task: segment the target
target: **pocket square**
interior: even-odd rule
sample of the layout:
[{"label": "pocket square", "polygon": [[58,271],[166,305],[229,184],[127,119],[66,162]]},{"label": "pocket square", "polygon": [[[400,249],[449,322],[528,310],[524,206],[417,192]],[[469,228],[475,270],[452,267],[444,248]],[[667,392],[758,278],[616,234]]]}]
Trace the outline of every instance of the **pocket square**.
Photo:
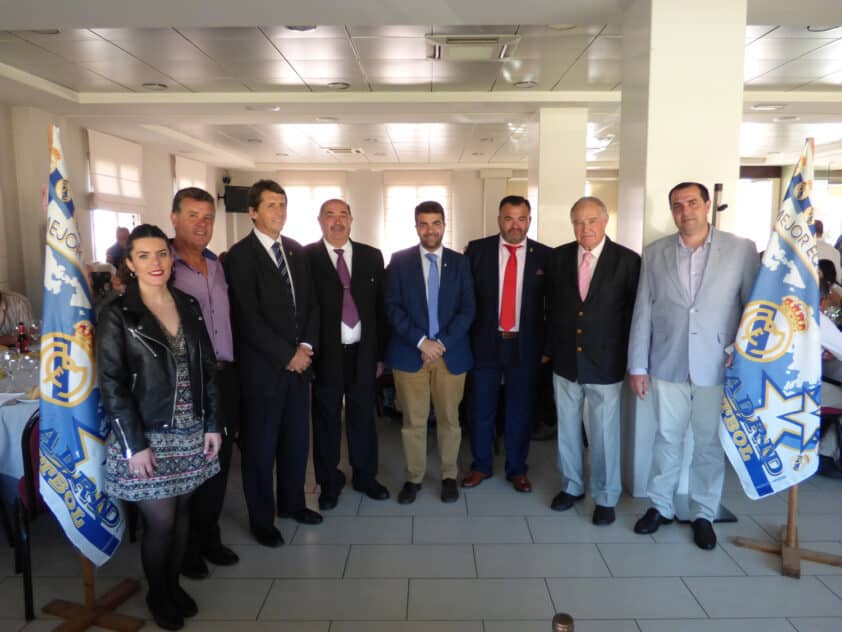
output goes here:
[{"label": "pocket square", "polygon": [[535,274],[538,275],[544,275],[544,269],[542,268],[538,268]]}]

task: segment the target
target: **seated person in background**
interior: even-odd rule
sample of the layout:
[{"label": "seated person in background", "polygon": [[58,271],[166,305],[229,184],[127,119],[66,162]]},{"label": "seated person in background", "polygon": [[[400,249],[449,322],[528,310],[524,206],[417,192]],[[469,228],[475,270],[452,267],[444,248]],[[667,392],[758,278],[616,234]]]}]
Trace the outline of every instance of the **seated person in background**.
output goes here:
[{"label": "seated person in background", "polygon": [[[822,384],[821,403],[823,408],[833,408],[842,409],[842,386],[826,381],[826,377],[838,382],[842,382],[842,332],[823,312],[820,316],[822,354]],[[840,435],[839,428],[832,427],[826,429],[822,435],[819,450],[819,456],[820,460],[819,469],[820,474],[842,477],[839,465],[842,461],[838,439]],[[842,418],[835,418],[835,424],[842,424]],[[825,299],[822,298],[822,309],[825,309]]]},{"label": "seated person in background", "polygon": [[0,345],[5,346],[13,346],[17,343],[18,337],[18,326],[21,321],[28,328],[32,321],[31,306],[29,300],[24,296],[18,293],[9,291],[2,291],[0,294]]}]

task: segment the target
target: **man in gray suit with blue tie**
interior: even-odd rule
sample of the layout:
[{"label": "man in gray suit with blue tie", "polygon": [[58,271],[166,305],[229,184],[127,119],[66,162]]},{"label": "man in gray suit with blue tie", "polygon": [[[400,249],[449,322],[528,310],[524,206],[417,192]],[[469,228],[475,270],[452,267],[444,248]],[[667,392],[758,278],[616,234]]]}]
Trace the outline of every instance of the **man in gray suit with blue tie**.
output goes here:
[{"label": "man in gray suit with blue tie", "polygon": [[711,205],[707,187],[696,182],[682,182],[669,191],[670,208],[679,233],[659,239],[645,248],[631,327],[628,358],[631,388],[643,400],[651,389],[658,423],[647,491],[653,505],[633,528],[636,533],[650,534],[674,518],[674,498],[679,479],[685,433],[689,424],[692,429],[694,442],[689,485],[694,541],[702,549],[713,549],[717,543],[712,523],[718,510],[724,478],[724,456],[718,436],[725,367],[731,363],[737,327],[752,287],[759,263],[755,243],[712,227],[707,220]]}]

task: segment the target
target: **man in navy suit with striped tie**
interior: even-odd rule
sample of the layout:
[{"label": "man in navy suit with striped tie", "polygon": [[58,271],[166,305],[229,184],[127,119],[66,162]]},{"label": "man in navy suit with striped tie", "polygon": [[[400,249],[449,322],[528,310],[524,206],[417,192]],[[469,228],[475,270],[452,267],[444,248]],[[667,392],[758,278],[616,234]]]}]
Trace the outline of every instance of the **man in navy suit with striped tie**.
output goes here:
[{"label": "man in navy suit with striped tie", "polygon": [[461,437],[458,409],[464,390],[465,374],[473,365],[468,333],[475,313],[473,285],[467,258],[442,245],[445,228],[444,208],[435,201],[425,201],[415,208],[416,231],[420,240],[419,245],[394,253],[388,267],[385,297],[386,314],[392,330],[385,361],[392,367],[397,396],[404,412],[402,439],[407,465],[407,480],[398,496],[399,504],[413,503],[426,473],[427,427],[431,395],[436,415],[438,445],[441,465],[441,501],[454,502],[459,498],[457,461]]}]

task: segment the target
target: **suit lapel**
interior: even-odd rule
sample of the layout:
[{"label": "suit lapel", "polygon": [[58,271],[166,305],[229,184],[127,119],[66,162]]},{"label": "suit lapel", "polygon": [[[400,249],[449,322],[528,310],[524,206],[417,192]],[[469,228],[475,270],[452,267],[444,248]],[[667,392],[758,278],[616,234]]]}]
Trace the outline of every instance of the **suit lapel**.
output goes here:
[{"label": "suit lapel", "polygon": [[716,279],[721,277],[718,273],[717,268],[721,260],[720,241],[717,237],[716,230],[713,226],[710,226],[711,236],[711,241],[707,260],[700,285],[696,296],[698,297],[707,287],[709,279]]},{"label": "suit lapel", "polygon": [[678,294],[682,297],[685,302],[690,303],[690,295],[681,280],[679,274],[677,250],[680,246],[678,242],[678,234],[676,233],[673,239],[670,239],[663,251],[664,260],[667,272],[667,274],[673,283]]},{"label": "suit lapel", "polygon": [[[530,281],[535,275],[537,271],[536,259],[534,253],[534,244],[531,239],[527,239],[525,245],[526,250],[524,260],[524,269],[521,292],[520,323],[525,321],[524,313],[527,307],[527,303],[530,289]],[[497,270],[499,275],[499,264],[493,268]],[[499,288],[499,279],[497,279],[498,286]]]},{"label": "suit lapel", "polygon": [[607,271],[614,269],[614,262],[615,252],[611,240],[606,236],[602,251],[597,261],[596,266],[592,274],[591,281],[589,285],[588,294],[585,301],[586,302],[594,295],[605,277],[609,272]]}]

